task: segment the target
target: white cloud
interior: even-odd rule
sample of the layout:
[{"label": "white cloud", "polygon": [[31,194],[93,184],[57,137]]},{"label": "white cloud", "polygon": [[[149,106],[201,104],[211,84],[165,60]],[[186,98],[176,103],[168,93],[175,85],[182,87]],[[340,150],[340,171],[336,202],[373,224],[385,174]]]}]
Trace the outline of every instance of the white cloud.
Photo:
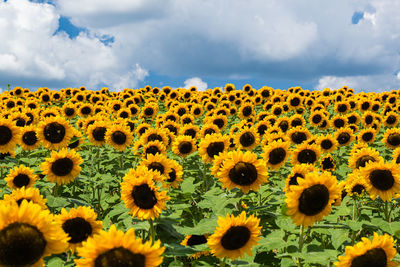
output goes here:
[{"label": "white cloud", "polygon": [[196,87],[198,91],[204,91],[209,88],[206,86],[208,86],[206,82],[202,81],[202,79],[198,77],[193,77],[184,81],[184,88],[188,89],[193,86],[195,86]]}]

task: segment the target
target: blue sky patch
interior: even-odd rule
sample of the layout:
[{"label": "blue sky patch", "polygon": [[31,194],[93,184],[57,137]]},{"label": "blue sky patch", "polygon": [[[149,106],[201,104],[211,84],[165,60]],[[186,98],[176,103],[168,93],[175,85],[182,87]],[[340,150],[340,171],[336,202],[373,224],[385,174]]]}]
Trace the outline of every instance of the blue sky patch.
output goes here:
[{"label": "blue sky patch", "polygon": [[352,24],[358,24],[359,21],[364,17],[364,13],[362,12],[354,12],[353,16],[352,17]]},{"label": "blue sky patch", "polygon": [[83,32],[87,32],[87,29],[83,28],[77,27],[71,23],[69,19],[67,17],[61,16],[59,19],[59,26],[55,33],[56,34],[59,32],[63,31],[68,34],[69,38],[73,39],[74,38],[79,35],[79,33]]}]

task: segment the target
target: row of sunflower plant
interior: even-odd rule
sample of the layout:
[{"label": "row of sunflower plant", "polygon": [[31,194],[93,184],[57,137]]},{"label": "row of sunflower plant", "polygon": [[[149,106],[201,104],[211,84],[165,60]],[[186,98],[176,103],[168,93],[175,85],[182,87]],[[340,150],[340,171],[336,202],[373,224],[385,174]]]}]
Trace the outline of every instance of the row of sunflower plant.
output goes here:
[{"label": "row of sunflower plant", "polygon": [[399,91],[355,94],[353,89],[345,87],[336,90],[310,91],[295,87],[284,90],[263,87],[257,90],[247,84],[239,90],[232,84],[199,92],[196,88],[178,89],[150,87],[111,92],[105,87],[99,91],[82,88],[66,88],[57,91],[41,88],[34,92],[22,87],[3,92],[0,98],[0,266],[185,266],[397,266],[400,259],[397,241],[400,236],[400,168]]}]

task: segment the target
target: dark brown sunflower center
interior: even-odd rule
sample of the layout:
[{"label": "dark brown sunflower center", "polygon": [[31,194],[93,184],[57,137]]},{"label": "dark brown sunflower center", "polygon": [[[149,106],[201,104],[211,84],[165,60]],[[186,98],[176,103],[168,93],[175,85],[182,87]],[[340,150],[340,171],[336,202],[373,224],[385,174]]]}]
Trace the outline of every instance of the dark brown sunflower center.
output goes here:
[{"label": "dark brown sunflower center", "polygon": [[213,124],[217,125],[219,129],[223,128],[225,124],[225,123],[223,119],[215,119],[213,122]]},{"label": "dark brown sunflower center", "polygon": [[304,178],[304,176],[303,175],[299,173],[295,173],[290,179],[289,181],[289,185],[298,185],[297,177],[298,178]]},{"label": "dark brown sunflower center", "polygon": [[35,145],[38,141],[38,139],[35,131],[27,131],[29,132],[25,132],[22,137],[22,141],[25,142],[23,143],[29,146]]},{"label": "dark brown sunflower center", "polygon": [[296,97],[290,100],[290,105],[295,107],[299,105],[300,103],[300,99]]},{"label": "dark brown sunflower center", "polygon": [[365,140],[363,141],[368,142],[372,140],[373,136],[374,135],[370,132],[367,132],[362,135],[362,140]]},{"label": "dark brown sunflower center", "polygon": [[95,140],[100,142],[105,141],[105,134],[107,129],[104,127],[96,127],[93,131],[92,133],[93,137]]},{"label": "dark brown sunflower center", "polygon": [[334,124],[335,128],[341,128],[345,125],[345,121],[342,119],[336,119],[335,121],[334,119]]},{"label": "dark brown sunflower center", "polygon": [[6,145],[12,138],[12,132],[10,128],[6,126],[2,125],[0,127],[0,145]]},{"label": "dark brown sunflower center", "polygon": [[113,142],[119,145],[121,145],[125,144],[125,143],[127,139],[127,137],[125,133],[121,131],[116,131],[112,133],[111,138]]},{"label": "dark brown sunflower center", "polygon": [[257,127],[257,131],[260,135],[264,135],[267,130],[267,126],[263,124],[262,124]]},{"label": "dark brown sunflower center", "polygon": [[320,123],[322,119],[321,115],[317,114],[312,117],[312,122],[315,124],[319,124]]},{"label": "dark brown sunflower center", "polygon": [[178,113],[179,116],[184,116],[182,115],[186,114],[186,109],[184,108],[179,108],[177,113]]},{"label": "dark brown sunflower center", "polygon": [[360,184],[355,184],[357,185],[353,186],[352,191],[352,193],[356,193],[360,195],[365,189],[365,187],[364,186]]},{"label": "dark brown sunflower center", "polygon": [[162,142],[163,142],[162,136],[159,135],[155,133],[151,134],[150,134],[147,139],[149,143],[151,141],[157,141],[155,140]]},{"label": "dark brown sunflower center", "polygon": [[387,141],[391,146],[395,146],[396,147],[400,145],[400,134],[396,133],[392,133],[391,135],[390,133],[387,139]]},{"label": "dark brown sunflower center", "polygon": [[254,144],[255,140],[255,136],[250,132],[246,132],[241,135],[239,140],[241,145],[244,147],[248,147]]},{"label": "dark brown sunflower center", "polygon": [[373,121],[373,117],[369,115],[365,117],[365,120],[366,124],[371,124]]},{"label": "dark brown sunflower center", "polygon": [[317,157],[316,152],[310,149],[303,149],[298,153],[298,157],[297,158],[300,163],[313,164],[317,159]]},{"label": "dark brown sunflower center", "polygon": [[351,124],[355,124],[357,121],[357,117],[353,115],[352,115],[348,117],[348,123]]},{"label": "dark brown sunflower center", "polygon": [[81,113],[84,115],[87,115],[91,113],[91,108],[86,106],[81,109]]},{"label": "dark brown sunflower center", "polygon": [[369,176],[370,181],[374,187],[380,190],[384,191],[388,190],[392,188],[395,182],[394,178],[391,171],[386,169],[378,169],[372,171]]},{"label": "dark brown sunflower center", "polygon": [[71,108],[66,108],[65,111],[64,111],[67,116],[71,116],[74,115],[75,111],[75,109]]},{"label": "dark brown sunflower center", "polygon": [[179,142],[178,149],[181,154],[187,154],[191,152],[193,148],[193,146],[191,142],[187,141],[184,141],[180,143]]},{"label": "dark brown sunflower center", "polygon": [[367,102],[363,102],[361,106],[363,110],[367,110],[370,106],[371,105]]},{"label": "dark brown sunflower center", "polygon": [[171,125],[167,125],[166,128],[170,131],[176,135],[177,135],[178,131],[178,130],[175,126]]},{"label": "dark brown sunflower center", "polygon": [[374,162],[376,161],[375,158],[372,157],[368,155],[364,155],[357,159],[356,163],[356,167],[357,169],[361,167],[365,167],[367,163],[367,162],[372,161],[370,162]]},{"label": "dark brown sunflower center", "polygon": [[284,148],[280,147],[273,149],[269,154],[269,163],[273,165],[279,164],[280,163],[285,159],[286,155],[286,151]]},{"label": "dark brown sunflower center", "polygon": [[61,159],[57,159],[51,166],[51,170],[55,175],[60,176],[65,176],[69,174],[72,170],[74,165],[73,161],[69,158],[59,158]]},{"label": "dark brown sunflower center", "polygon": [[156,171],[158,171],[162,174],[163,174],[165,169],[163,165],[161,163],[157,162],[153,162],[151,163],[147,166],[148,168],[148,169]]},{"label": "dark brown sunflower center", "polygon": [[66,220],[62,225],[64,232],[68,234],[71,239],[67,242],[74,244],[79,243],[86,240],[92,233],[92,227],[90,223],[84,219],[80,217],[76,217],[76,218]]},{"label": "dark brown sunflower center", "polygon": [[301,119],[295,118],[297,119],[293,119],[291,123],[291,126],[294,127],[301,126],[303,123]]},{"label": "dark brown sunflower center", "polygon": [[20,127],[24,127],[26,123],[25,119],[21,118],[18,118],[16,121],[16,126]]},{"label": "dark brown sunflower center", "polygon": [[150,108],[147,108],[144,110],[144,114],[147,116],[152,116],[154,113],[154,109],[149,107]]},{"label": "dark brown sunflower center", "polygon": [[24,223],[15,222],[15,223],[10,224],[0,231],[0,264],[3,266],[30,266],[37,262],[43,255],[47,243],[42,233],[34,226]]},{"label": "dark brown sunflower center", "polygon": [[229,250],[236,250],[241,248],[244,247],[249,240],[251,236],[251,232],[250,231],[247,227],[243,226],[231,226],[225,233],[221,239],[221,244],[224,249]]},{"label": "dark brown sunflower center", "polygon": [[199,108],[195,108],[197,109],[194,109],[193,114],[198,115],[202,112],[201,111]]},{"label": "dark brown sunflower center", "polygon": [[224,142],[212,142],[214,143],[210,143],[206,150],[207,153],[210,158],[213,158],[223,151],[225,147]]},{"label": "dark brown sunflower center", "polygon": [[119,248],[114,248],[105,252],[101,254],[95,259],[94,266],[97,267],[123,266],[126,267],[146,267],[146,256],[142,254],[137,253],[133,253],[129,250],[122,247],[117,247]]},{"label": "dark brown sunflower center", "polygon": [[347,111],[347,106],[344,104],[339,104],[338,107],[338,111],[342,113]]},{"label": "dark brown sunflower center", "polygon": [[216,133],[214,129],[210,128],[206,129],[204,133],[205,133],[205,135]]},{"label": "dark brown sunflower center", "polygon": [[184,133],[184,135],[191,136],[193,138],[197,137],[196,136],[196,132],[197,133],[194,129],[187,129]]},{"label": "dark brown sunflower center", "polygon": [[351,138],[349,134],[345,132],[341,133],[340,133],[337,139],[338,143],[342,145],[347,143],[350,139]]},{"label": "dark brown sunflower center", "polygon": [[156,199],[154,191],[150,189],[150,187],[146,184],[141,184],[143,185],[136,186],[133,188],[132,193],[131,192],[133,198],[136,205],[137,206],[142,209],[152,209],[157,203],[157,199]]},{"label": "dark brown sunflower center", "polygon": [[191,236],[187,241],[187,246],[193,246],[207,243],[207,238],[203,235],[191,235]]},{"label": "dark brown sunflower center", "polygon": [[51,143],[59,143],[63,140],[65,136],[66,130],[64,126],[57,122],[53,122],[48,124],[44,127],[43,135],[44,134],[45,139]]},{"label": "dark brown sunflower center", "polygon": [[328,149],[332,148],[333,144],[331,140],[327,139],[323,140],[321,143],[321,147],[326,150],[330,150]]},{"label": "dark brown sunflower center", "polygon": [[168,176],[169,178],[168,177],[167,182],[173,182],[175,181],[177,177],[176,175],[176,171],[173,169],[169,172]]},{"label": "dark brown sunflower center", "polygon": [[30,180],[29,176],[21,173],[14,177],[13,182],[13,184],[18,188],[22,188],[20,187],[27,186],[29,184]]},{"label": "dark brown sunflower center", "polygon": [[256,167],[253,164],[245,162],[238,162],[229,172],[229,176],[230,180],[236,184],[240,185],[244,185],[247,186],[252,184],[257,180],[257,176],[258,176]]},{"label": "dark brown sunflower center", "polygon": [[243,112],[242,112],[245,117],[246,117],[250,116],[252,112],[252,108],[249,106],[247,106],[243,108]]},{"label": "dark brown sunflower center", "polygon": [[329,191],[325,185],[317,184],[312,186],[305,189],[301,194],[299,200],[299,205],[298,207],[300,212],[308,216],[313,216],[321,212],[325,208],[329,201]]},{"label": "dark brown sunflower center", "polygon": [[322,169],[325,170],[329,170],[334,168],[335,166],[332,158],[324,158],[322,162],[321,161]]},{"label": "dark brown sunflower center", "polygon": [[287,121],[284,121],[280,122],[278,126],[282,131],[282,132],[286,132],[287,131],[289,127],[289,123]]},{"label": "dark brown sunflower center", "polygon": [[366,267],[364,266],[373,267],[386,267],[387,265],[387,257],[385,252],[384,249],[380,248],[374,248],[367,251],[363,254],[359,256],[355,257],[351,263],[350,267]]},{"label": "dark brown sunflower center", "polygon": [[147,147],[145,152],[146,154],[150,154],[154,155],[158,153],[162,153],[161,152],[157,146],[151,146]]},{"label": "dark brown sunflower center", "polygon": [[291,136],[292,141],[296,144],[300,144],[307,139],[307,135],[303,132],[294,132]]},{"label": "dark brown sunflower center", "polygon": [[396,124],[394,123],[398,120],[397,119],[394,115],[390,115],[386,120],[387,124],[391,125],[394,124]]}]

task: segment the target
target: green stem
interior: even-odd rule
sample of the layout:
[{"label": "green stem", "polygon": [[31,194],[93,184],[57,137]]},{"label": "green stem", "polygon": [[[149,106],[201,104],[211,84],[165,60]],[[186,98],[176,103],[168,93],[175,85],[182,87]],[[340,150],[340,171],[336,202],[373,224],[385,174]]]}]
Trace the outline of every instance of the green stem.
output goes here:
[{"label": "green stem", "polygon": [[121,170],[123,166],[123,153],[122,151],[119,157],[119,166]]},{"label": "green stem", "polygon": [[357,220],[358,214],[358,205],[356,197],[357,196],[353,196],[353,209],[352,220],[355,221]]},{"label": "green stem", "polygon": [[54,187],[53,188],[53,195],[54,197],[58,197],[60,194],[60,192],[61,186],[56,183]]},{"label": "green stem", "polygon": [[[304,227],[302,224],[300,227],[300,234],[299,239],[298,252],[301,253],[302,251],[303,246],[304,242]],[[297,258],[297,266],[299,267],[303,266],[300,258]]]},{"label": "green stem", "polygon": [[153,221],[154,220],[150,219],[148,221],[150,225],[149,230],[149,238],[151,238],[151,242],[152,246],[154,244],[155,236],[155,231]]},{"label": "green stem", "polygon": [[390,215],[389,217],[388,203],[386,200],[384,203],[384,214],[385,220],[389,222],[390,218],[389,219]]},{"label": "green stem", "polygon": [[226,265],[226,258],[225,257],[221,260],[220,258],[220,267],[225,267]]},{"label": "green stem", "polygon": [[99,161],[100,155],[100,146],[97,146],[96,156],[97,166],[97,171],[100,172],[100,159]]}]

